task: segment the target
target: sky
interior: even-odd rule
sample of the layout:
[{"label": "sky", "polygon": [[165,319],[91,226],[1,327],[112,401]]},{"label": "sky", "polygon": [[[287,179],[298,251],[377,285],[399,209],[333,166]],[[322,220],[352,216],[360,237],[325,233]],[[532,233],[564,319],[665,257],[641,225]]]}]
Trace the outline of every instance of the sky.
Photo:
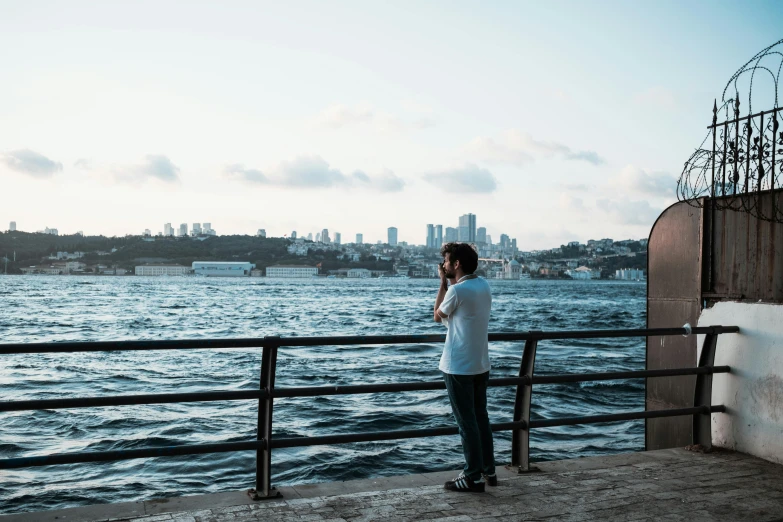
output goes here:
[{"label": "sky", "polygon": [[361,232],[365,242],[385,241],[387,227],[398,227],[399,240],[423,245],[428,223],[456,227],[460,214],[473,213],[496,242],[502,232],[517,239],[520,250],[552,248],[573,240],[646,238],[657,216],[676,199],[676,183],[684,163],[705,137],[713,106],[731,75],[757,52],[782,38],[783,3],[774,1],[537,2],[381,1],[200,2],[196,1],[62,2],[0,0],[0,230],[16,220],[18,229],[31,232],[50,227],[66,233],[118,235],[162,232],[164,223],[210,222],[218,234],[253,234],[262,227],[269,236],[315,233],[325,228],[350,243]]}]

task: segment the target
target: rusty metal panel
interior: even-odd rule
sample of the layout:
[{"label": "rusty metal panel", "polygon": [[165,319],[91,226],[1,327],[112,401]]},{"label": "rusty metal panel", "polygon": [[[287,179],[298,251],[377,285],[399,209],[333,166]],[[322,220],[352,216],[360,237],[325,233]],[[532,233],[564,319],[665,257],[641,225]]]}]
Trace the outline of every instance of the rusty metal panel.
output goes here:
[{"label": "rusty metal panel", "polygon": [[[727,210],[718,210],[715,214],[715,226],[714,243],[711,250],[714,260],[713,288],[704,295],[711,302],[723,299],[771,302],[783,303],[783,224],[759,219],[750,213]],[[783,189],[756,195],[749,195],[733,198],[719,198],[731,202],[720,206],[734,206],[741,208],[745,199],[754,198],[754,206],[761,212],[771,212],[774,206],[779,209],[783,203]]]},{"label": "rusty metal panel", "polygon": [[[702,209],[679,202],[665,210],[653,226],[648,243],[648,271],[647,324],[649,328],[679,326],[687,322],[693,325],[697,323],[701,307],[702,267],[702,239],[704,228]],[[680,337],[651,337],[647,339],[646,360],[646,369],[657,369],[696,366],[696,340],[694,336]],[[646,381],[646,410],[652,410],[692,406],[695,378],[690,377],[651,378]],[[650,450],[684,446],[691,442],[692,432],[691,418],[672,417],[646,420],[646,449]]]}]

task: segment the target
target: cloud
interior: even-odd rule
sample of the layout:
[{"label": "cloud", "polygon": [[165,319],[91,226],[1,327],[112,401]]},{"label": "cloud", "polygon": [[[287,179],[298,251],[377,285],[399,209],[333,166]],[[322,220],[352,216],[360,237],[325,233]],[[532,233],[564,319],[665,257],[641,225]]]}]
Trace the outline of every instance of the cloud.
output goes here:
[{"label": "cloud", "polygon": [[0,155],[0,159],[11,170],[37,178],[41,179],[50,177],[56,173],[63,170],[63,163],[56,162],[34,151],[27,149],[20,149]]},{"label": "cloud", "polygon": [[592,186],[585,184],[577,184],[568,183],[560,185],[564,190],[578,192],[585,192],[591,190]]},{"label": "cloud", "polygon": [[639,104],[656,108],[668,110],[675,110],[677,105],[675,94],[672,90],[659,86],[654,86],[634,96],[634,101]]},{"label": "cloud", "polygon": [[91,160],[85,158],[81,158],[74,162],[74,167],[78,169],[85,170],[92,170],[93,168],[93,164]]},{"label": "cloud", "polygon": [[677,178],[665,172],[653,172],[649,173],[639,168],[632,165],[627,165],[613,180],[612,185],[618,186],[632,192],[651,197],[670,198],[674,198],[677,182]]},{"label": "cloud", "polygon": [[240,164],[228,165],[224,170],[224,175],[229,178],[232,178],[251,183],[256,183],[265,184],[269,182],[268,178],[259,170],[255,169],[245,169],[243,165]]},{"label": "cloud", "polygon": [[652,226],[655,221],[662,211],[658,209],[651,207],[647,201],[632,201],[626,200],[618,201],[606,199],[600,199],[596,201],[596,206],[602,211],[610,216],[618,223],[628,225],[637,225]]},{"label": "cloud", "polygon": [[468,144],[466,148],[469,153],[485,161],[495,163],[504,163],[521,166],[531,162],[537,157],[559,157],[566,160],[583,161],[596,165],[602,165],[606,161],[594,151],[575,151],[566,145],[555,142],[535,140],[530,134],[513,129],[506,132],[499,141],[488,137],[477,137]]},{"label": "cloud", "polygon": [[227,166],[223,173],[225,177],[249,183],[271,185],[286,187],[305,188],[357,187],[386,192],[399,192],[405,187],[405,181],[387,169],[377,176],[371,176],[360,170],[355,171],[349,176],[337,169],[332,168],[322,157],[315,155],[301,155],[292,160],[282,162],[267,174],[257,169],[247,169],[241,164],[235,164]]},{"label": "cloud", "polygon": [[342,104],[333,104],[324,110],[318,117],[318,121],[323,125],[335,128],[339,128],[344,126],[372,122],[375,116],[371,107],[367,105],[360,105],[352,108]]},{"label": "cloud", "polygon": [[149,179],[156,179],[168,183],[177,183],[180,181],[179,174],[180,170],[167,156],[163,155],[150,154],[145,157],[143,162],[137,165],[113,167],[109,169],[113,175],[115,181],[122,183],[136,184],[141,183]]},{"label": "cloud", "polygon": [[578,213],[583,213],[587,211],[587,207],[585,207],[583,199],[579,198],[564,193],[560,195],[559,201],[560,207],[564,210],[571,211],[575,211]]},{"label": "cloud", "polygon": [[471,162],[464,165],[443,171],[426,174],[422,177],[426,181],[448,192],[459,193],[490,193],[496,190],[497,186],[497,181],[490,171],[479,167]]}]

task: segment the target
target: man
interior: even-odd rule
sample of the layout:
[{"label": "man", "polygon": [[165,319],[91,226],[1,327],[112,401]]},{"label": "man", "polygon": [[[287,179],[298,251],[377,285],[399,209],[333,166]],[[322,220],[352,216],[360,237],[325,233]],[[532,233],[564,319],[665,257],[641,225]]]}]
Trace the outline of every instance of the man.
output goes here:
[{"label": "man", "polygon": [[478,255],[470,245],[465,243],[449,243],[440,248],[443,261],[439,269],[441,282],[434,308],[434,320],[446,324],[448,330],[445,344],[439,367],[443,373],[453,413],[459,428],[466,464],[458,477],[445,483],[445,489],[462,492],[485,492],[485,484],[497,486],[497,477],[495,473],[493,438],[486,407],[487,388],[490,366],[488,351],[488,327],[491,305],[491,295],[488,283],[474,274],[478,264]]}]

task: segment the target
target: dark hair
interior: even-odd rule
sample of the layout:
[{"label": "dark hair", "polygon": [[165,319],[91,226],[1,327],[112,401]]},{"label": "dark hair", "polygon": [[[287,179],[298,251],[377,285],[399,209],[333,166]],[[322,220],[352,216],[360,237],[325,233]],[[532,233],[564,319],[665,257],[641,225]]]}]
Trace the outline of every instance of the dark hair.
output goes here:
[{"label": "dark hair", "polygon": [[441,248],[440,253],[444,258],[448,255],[449,262],[453,263],[459,260],[461,269],[467,274],[473,274],[478,266],[478,254],[472,245],[468,243],[463,243],[452,242],[444,244]]}]

